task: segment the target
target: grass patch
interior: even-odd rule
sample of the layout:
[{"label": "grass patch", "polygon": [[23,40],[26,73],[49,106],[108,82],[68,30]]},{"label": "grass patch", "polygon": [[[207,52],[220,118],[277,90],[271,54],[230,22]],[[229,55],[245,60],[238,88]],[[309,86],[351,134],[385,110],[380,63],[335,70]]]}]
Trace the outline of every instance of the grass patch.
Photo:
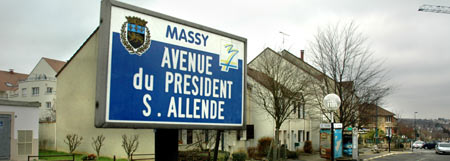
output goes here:
[{"label": "grass patch", "polygon": [[[71,155],[71,154],[63,152],[54,151],[48,150],[40,150],[39,152],[39,156],[58,155]],[[39,157],[39,160],[49,161],[54,160],[72,160],[72,156],[62,156],[60,157]],[[97,161],[113,161],[113,158],[106,157],[100,156],[102,157],[97,158]],[[83,154],[75,154],[75,160],[78,161],[82,161],[82,157],[87,155]],[[127,159],[116,159],[116,161],[127,161]],[[34,158],[32,159],[36,159],[38,158]]]}]

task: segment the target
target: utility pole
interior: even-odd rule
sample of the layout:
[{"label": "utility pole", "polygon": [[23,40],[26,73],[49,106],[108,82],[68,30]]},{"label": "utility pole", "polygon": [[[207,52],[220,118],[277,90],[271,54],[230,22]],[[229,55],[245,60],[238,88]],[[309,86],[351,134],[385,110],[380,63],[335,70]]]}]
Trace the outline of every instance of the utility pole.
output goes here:
[{"label": "utility pole", "polygon": [[375,144],[378,145],[378,106],[379,105],[375,104],[376,112],[376,119],[375,134]]},{"label": "utility pole", "polygon": [[415,140],[413,141],[417,141],[417,134],[416,121],[416,114],[419,112],[414,112],[414,136]]}]

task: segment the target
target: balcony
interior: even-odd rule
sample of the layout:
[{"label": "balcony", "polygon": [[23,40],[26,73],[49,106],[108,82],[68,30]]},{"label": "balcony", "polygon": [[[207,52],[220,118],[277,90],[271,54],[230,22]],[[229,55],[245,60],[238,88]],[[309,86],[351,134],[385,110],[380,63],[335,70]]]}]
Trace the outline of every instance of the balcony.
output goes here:
[{"label": "balcony", "polygon": [[19,81],[19,83],[25,82],[40,81],[54,81],[58,80],[54,77],[51,77],[41,76],[39,77],[30,77],[24,80]]}]

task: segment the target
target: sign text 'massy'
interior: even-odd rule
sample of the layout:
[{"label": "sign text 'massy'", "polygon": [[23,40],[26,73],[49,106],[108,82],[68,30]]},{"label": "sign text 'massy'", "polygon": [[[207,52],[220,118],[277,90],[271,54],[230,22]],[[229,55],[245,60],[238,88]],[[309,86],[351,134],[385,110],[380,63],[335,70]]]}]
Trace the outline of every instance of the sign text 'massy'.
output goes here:
[{"label": "sign text 'massy'", "polygon": [[201,33],[197,33],[193,31],[186,31],[185,29],[181,28],[181,30],[178,30],[178,28],[176,26],[172,27],[169,25],[167,25],[166,36],[166,38],[169,38],[174,39],[179,41],[183,41],[187,43],[198,45],[202,45],[201,44],[206,47],[209,36],[205,34]]}]

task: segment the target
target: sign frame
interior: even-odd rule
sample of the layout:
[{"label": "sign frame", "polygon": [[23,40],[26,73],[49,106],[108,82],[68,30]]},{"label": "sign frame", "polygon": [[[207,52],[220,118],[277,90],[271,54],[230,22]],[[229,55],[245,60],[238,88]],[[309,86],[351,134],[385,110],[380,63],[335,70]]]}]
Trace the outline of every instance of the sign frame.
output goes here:
[{"label": "sign frame", "polygon": [[[123,128],[146,129],[154,129],[158,128],[169,129],[216,129],[221,130],[244,129],[246,125],[247,89],[247,39],[239,36],[228,33],[222,31],[191,22],[163,14],[135,6],[112,0],[102,0],[101,4],[100,21],[100,25],[98,31],[98,55],[97,62],[96,85],[95,120],[95,127],[100,128]],[[211,123],[213,125],[204,125],[185,123],[163,123],[165,124],[157,123],[135,123],[113,122],[109,122],[106,120],[107,116],[108,86],[108,76],[110,71],[109,62],[110,45],[111,21],[112,6],[143,14],[196,29],[243,42],[244,50],[242,61],[242,70],[243,74],[242,83],[242,106],[240,109],[242,110],[241,123],[239,124],[229,124],[231,125]]]}]

